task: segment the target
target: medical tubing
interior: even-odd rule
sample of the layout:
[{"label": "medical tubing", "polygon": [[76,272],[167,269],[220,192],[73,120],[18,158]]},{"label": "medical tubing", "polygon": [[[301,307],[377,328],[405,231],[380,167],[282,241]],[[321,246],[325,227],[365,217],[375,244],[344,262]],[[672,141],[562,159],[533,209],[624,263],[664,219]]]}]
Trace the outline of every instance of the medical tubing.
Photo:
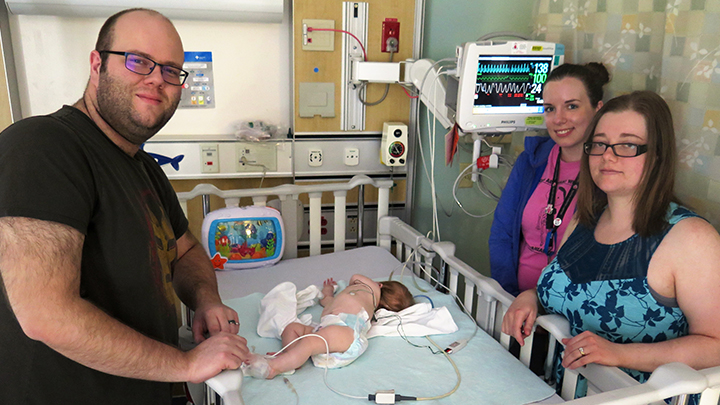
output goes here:
[{"label": "medical tubing", "polygon": [[531,38],[523,34],[517,32],[511,31],[495,31],[497,32],[492,32],[484,35],[478,38],[476,42],[486,41],[495,38],[503,36],[509,36],[518,38],[524,40],[529,41]]},{"label": "medical tubing", "polygon": [[[414,250],[411,254],[406,260],[403,264],[403,265],[400,272],[400,277],[402,280],[404,273],[404,272],[407,267],[407,263],[412,261],[413,263],[416,262],[412,260],[415,256],[417,254],[417,250]],[[412,279],[414,285],[419,291],[423,292],[427,292],[429,291],[424,289],[418,285],[416,280],[414,276]],[[399,265],[398,265],[391,271],[389,276],[389,280],[392,280],[393,272],[394,274],[395,270]]]},{"label": "medical tubing", "polygon": [[450,356],[437,345],[430,337],[426,335],[425,338],[439,350],[440,350],[445,357],[451,364],[456,372],[457,378],[457,382],[452,390],[444,394],[432,397],[420,397],[416,398],[417,401],[434,400],[444,398],[449,396],[456,392],[459,387],[461,383],[461,375],[459,370],[457,366]]},{"label": "medical tubing", "polygon": [[325,31],[340,32],[349,35],[355,39],[359,44],[363,53],[364,59],[364,61],[367,61],[367,56],[365,48],[362,42],[353,34],[347,31],[343,30],[336,29],[322,28],[316,28],[308,27],[307,30],[308,32],[317,31]]},{"label": "medical tubing", "polygon": [[[304,338],[309,337],[316,337],[322,339],[325,345],[326,351],[326,355],[329,356],[329,347],[328,343],[326,339],[320,335],[312,333],[300,336],[289,343],[277,352],[270,356],[273,358],[281,353],[290,346],[296,342]],[[331,387],[327,381],[327,376],[328,368],[326,363],[324,369],[323,380],[327,388],[339,395],[354,399],[365,399],[365,396],[355,396],[343,393]]]},{"label": "medical tubing", "polygon": [[296,400],[296,405],[299,405],[300,399],[299,400],[299,395],[292,384],[291,383],[286,377],[283,377],[283,380],[287,387],[294,393]]},{"label": "medical tubing", "polygon": [[[411,261],[419,265],[422,271],[428,274],[429,278],[440,286],[447,290],[449,295],[453,297],[466,315],[468,316],[475,326],[474,333],[467,339],[467,343],[476,336],[479,326],[473,317],[471,313],[465,306],[462,300],[450,289],[441,282],[432,276],[432,272],[428,272],[425,268],[428,264],[420,261]],[[404,270],[414,256],[416,251],[413,252],[404,263],[400,276],[402,280]],[[420,277],[413,272],[410,273],[416,285],[415,277]],[[431,264],[431,268],[439,273]],[[393,269],[390,275],[390,280],[392,277]]]},{"label": "medical tubing", "polygon": [[495,201],[499,201],[500,196],[496,194],[485,185],[483,178],[490,179],[496,186],[502,190],[502,188],[498,182],[493,179],[489,176],[480,176],[476,185],[479,190],[480,191],[489,198]]},{"label": "medical tubing", "polygon": [[[436,233],[437,241],[441,241],[439,219],[437,207],[439,205],[446,217],[451,217],[453,214],[454,208],[451,204],[451,209],[449,213],[445,208],[436,190],[435,181],[435,145],[437,137],[437,129],[436,120],[430,122],[429,109],[426,111],[428,131],[432,130],[431,163],[431,176],[433,180],[431,184],[431,191],[433,198],[433,222]],[[439,80],[441,75],[450,75],[449,71],[443,71],[443,67],[438,68],[437,76],[433,79],[432,94],[432,99],[435,100],[436,90],[435,81]]]},{"label": "medical tubing", "polygon": [[430,350],[432,354],[439,354],[439,352],[434,351],[432,347],[425,345],[426,346],[416,344],[410,341],[404,331],[404,327],[402,323],[402,318],[399,314],[395,313],[383,317],[375,318],[378,320],[393,317],[397,318],[398,322],[398,325],[396,329],[399,336],[409,344],[414,347],[419,348],[426,348]]},{"label": "medical tubing", "polygon": [[[420,123],[420,108],[417,108],[415,112],[415,126],[416,130],[415,133],[418,134],[418,147],[420,152],[422,165],[426,177],[430,185],[432,186],[433,180],[428,170],[428,164],[426,163],[426,159],[424,149],[422,145],[422,141]],[[436,66],[444,62],[455,62],[455,58],[444,58],[433,63],[425,73],[418,89],[418,96],[422,95],[424,90],[426,80],[429,74],[434,68]],[[433,220],[433,241],[437,236],[435,226],[436,222]],[[437,207],[434,202],[433,207],[433,217],[437,217]],[[435,194],[432,194],[433,201],[435,201]],[[439,78],[439,73],[435,79]],[[428,137],[430,137],[430,132],[428,132]],[[428,107],[428,115],[430,110]],[[431,142],[429,138],[427,142]],[[434,160],[434,152],[432,157]],[[430,131],[429,126],[427,131]],[[432,115],[435,115],[434,111]]]},{"label": "medical tubing", "polygon": [[[430,184],[433,183],[427,166],[424,149],[422,145],[422,141],[420,123],[420,108],[417,108],[415,114],[416,114],[415,121],[416,130],[416,134],[418,134],[418,145],[421,157],[422,167],[424,170],[427,179]],[[451,61],[455,60],[450,58],[446,58],[438,61],[433,64],[426,72],[422,80],[418,89],[418,95],[421,96],[422,95],[426,80],[429,73],[435,66],[444,61]],[[433,238],[434,240],[434,233]]]},{"label": "medical tubing", "polygon": [[420,294],[413,297],[414,298],[425,298],[430,302],[431,306],[431,308],[434,308],[434,303],[430,297],[429,296]]},{"label": "medical tubing", "polygon": [[[452,192],[453,198],[455,202],[461,209],[465,214],[471,217],[476,218],[482,218],[491,215],[495,209],[494,209],[487,213],[479,215],[473,214],[467,211],[459,200],[457,196],[457,190],[460,180],[465,176],[467,172],[473,168],[473,164],[470,164],[464,169],[456,179],[454,183]],[[478,175],[486,177],[494,181],[494,180],[485,174],[481,171],[482,172],[478,172]],[[479,191],[489,198],[494,200],[494,198],[486,194],[483,190],[479,188]]]},{"label": "medical tubing", "polygon": [[[418,263],[422,271],[429,276],[430,279],[447,290],[450,295],[454,298],[464,312],[470,319],[475,327],[473,333],[468,339],[464,340],[465,345],[476,336],[479,326],[460,298],[450,289],[438,280],[432,276],[432,272],[424,268],[429,264],[419,261],[412,261]],[[450,391],[442,395],[431,397],[417,397],[413,400],[419,401],[426,400],[432,400],[444,398],[449,396],[456,392],[461,383],[461,374],[456,364],[445,350],[444,350],[426,334],[425,338],[450,362],[454,369],[458,378],[455,387]],[[400,275],[401,280],[405,269],[418,252],[415,249],[403,264]],[[417,276],[414,272],[410,272],[414,282]],[[414,346],[419,347],[406,339],[408,338],[403,336],[408,343]],[[393,270],[390,274],[390,279],[392,279]],[[371,400],[369,394],[367,400]],[[400,326],[403,324],[400,322]],[[428,347],[432,351],[432,348]]]}]

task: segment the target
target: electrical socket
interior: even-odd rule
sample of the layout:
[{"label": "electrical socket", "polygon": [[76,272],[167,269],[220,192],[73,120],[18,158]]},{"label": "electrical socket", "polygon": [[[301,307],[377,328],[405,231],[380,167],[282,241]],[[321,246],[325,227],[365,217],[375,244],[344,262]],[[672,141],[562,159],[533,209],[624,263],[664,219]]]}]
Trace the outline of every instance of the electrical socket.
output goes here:
[{"label": "electrical socket", "polygon": [[346,228],[346,232],[352,236],[356,235],[358,231],[358,220],[357,216],[348,216],[347,219]]},{"label": "electrical socket", "polygon": [[323,162],[323,157],[322,150],[320,149],[310,149],[309,152],[308,158],[308,162],[309,166],[313,167],[317,167],[322,166]]},{"label": "electrical socket", "polygon": [[386,18],[382,25],[382,33],[381,52],[385,52],[388,53],[392,52],[397,53],[399,50],[399,34],[400,24],[396,18]]},{"label": "electrical socket", "polygon": [[345,151],[344,162],[346,166],[357,166],[359,163],[359,149],[357,148],[345,148]]}]

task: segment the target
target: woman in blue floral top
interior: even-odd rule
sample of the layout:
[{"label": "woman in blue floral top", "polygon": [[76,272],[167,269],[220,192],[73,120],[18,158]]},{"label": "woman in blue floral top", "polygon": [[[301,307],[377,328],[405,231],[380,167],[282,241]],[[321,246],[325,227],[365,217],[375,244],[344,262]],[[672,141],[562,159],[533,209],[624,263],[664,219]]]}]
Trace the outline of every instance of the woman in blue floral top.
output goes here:
[{"label": "woman in blue floral top", "polygon": [[617,97],[604,105],[587,128],[591,136],[585,146],[581,169],[576,214],[566,233],[557,257],[543,270],[536,289],[521,293],[508,310],[501,329],[522,344],[530,332],[541,305],[547,313],[561,314],[569,320],[573,337],[562,342],[566,346],[561,366],[572,369],[591,363],[620,367],[642,383],[660,365],[672,362],[681,362],[697,369],[720,365],[720,235],[709,223],[678,204],[673,192],[676,160],[675,138],[671,114],[665,101],[655,93],[643,91]]}]

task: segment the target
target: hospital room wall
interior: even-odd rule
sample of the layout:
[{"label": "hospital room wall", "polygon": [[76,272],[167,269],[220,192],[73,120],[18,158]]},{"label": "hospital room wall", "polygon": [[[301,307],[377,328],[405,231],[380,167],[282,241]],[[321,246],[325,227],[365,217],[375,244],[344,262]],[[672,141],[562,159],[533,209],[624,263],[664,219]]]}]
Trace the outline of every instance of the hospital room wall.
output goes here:
[{"label": "hospital room wall", "polygon": [[[287,95],[291,93],[290,52],[290,5],[288,1],[282,23],[175,20],[173,21],[182,38],[185,51],[203,51],[212,53],[215,84],[215,108],[181,108],[157,136],[200,135],[208,137],[233,134],[242,121],[260,120],[286,128],[291,124],[291,106]],[[93,18],[41,15],[10,15],[9,20],[23,117],[51,113],[65,104],[73,104],[82,94],[89,76],[89,54],[94,47],[98,32],[105,18]]]},{"label": "hospital room wall", "polygon": [[[455,46],[466,42],[473,41],[486,34],[501,31],[512,31],[527,35],[532,31],[533,0],[515,0],[502,2],[491,0],[466,0],[462,1],[426,0],[423,57],[436,60],[455,56]],[[497,204],[481,194],[477,189],[464,188],[458,189],[458,198],[467,211],[475,215],[491,213],[483,218],[473,218],[462,212],[453,199],[452,190],[456,178],[460,172],[471,160],[471,143],[462,143],[451,167],[445,167],[444,136],[446,131],[437,124],[435,136],[435,181],[437,193],[439,197],[438,212],[441,239],[457,244],[456,256],[485,275],[490,275],[487,241],[493,216],[491,212]],[[432,230],[432,203],[430,185],[421,162],[420,154],[416,153],[418,162],[415,171],[414,204],[412,223],[414,227],[424,233]],[[421,134],[423,146],[427,149],[429,131],[424,109],[421,113]],[[510,172],[506,167],[485,172],[503,184]],[[515,141],[511,144],[503,144],[503,153],[513,153]],[[429,172],[430,161],[426,160]],[[512,138],[523,138],[521,134]]]}]

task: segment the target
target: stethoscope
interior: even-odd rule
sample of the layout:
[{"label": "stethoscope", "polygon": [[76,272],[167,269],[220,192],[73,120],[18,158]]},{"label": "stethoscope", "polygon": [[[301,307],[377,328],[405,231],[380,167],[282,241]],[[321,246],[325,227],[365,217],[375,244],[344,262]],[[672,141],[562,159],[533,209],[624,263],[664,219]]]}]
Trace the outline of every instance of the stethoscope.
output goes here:
[{"label": "stethoscope", "polygon": [[546,226],[547,232],[544,250],[549,259],[555,252],[555,247],[557,244],[557,230],[564,220],[562,220],[573,199],[578,187],[578,178],[577,175],[559,210],[555,209],[555,201],[559,180],[559,176],[561,159],[559,151],[557,158],[547,206],[545,210],[546,214]]}]

